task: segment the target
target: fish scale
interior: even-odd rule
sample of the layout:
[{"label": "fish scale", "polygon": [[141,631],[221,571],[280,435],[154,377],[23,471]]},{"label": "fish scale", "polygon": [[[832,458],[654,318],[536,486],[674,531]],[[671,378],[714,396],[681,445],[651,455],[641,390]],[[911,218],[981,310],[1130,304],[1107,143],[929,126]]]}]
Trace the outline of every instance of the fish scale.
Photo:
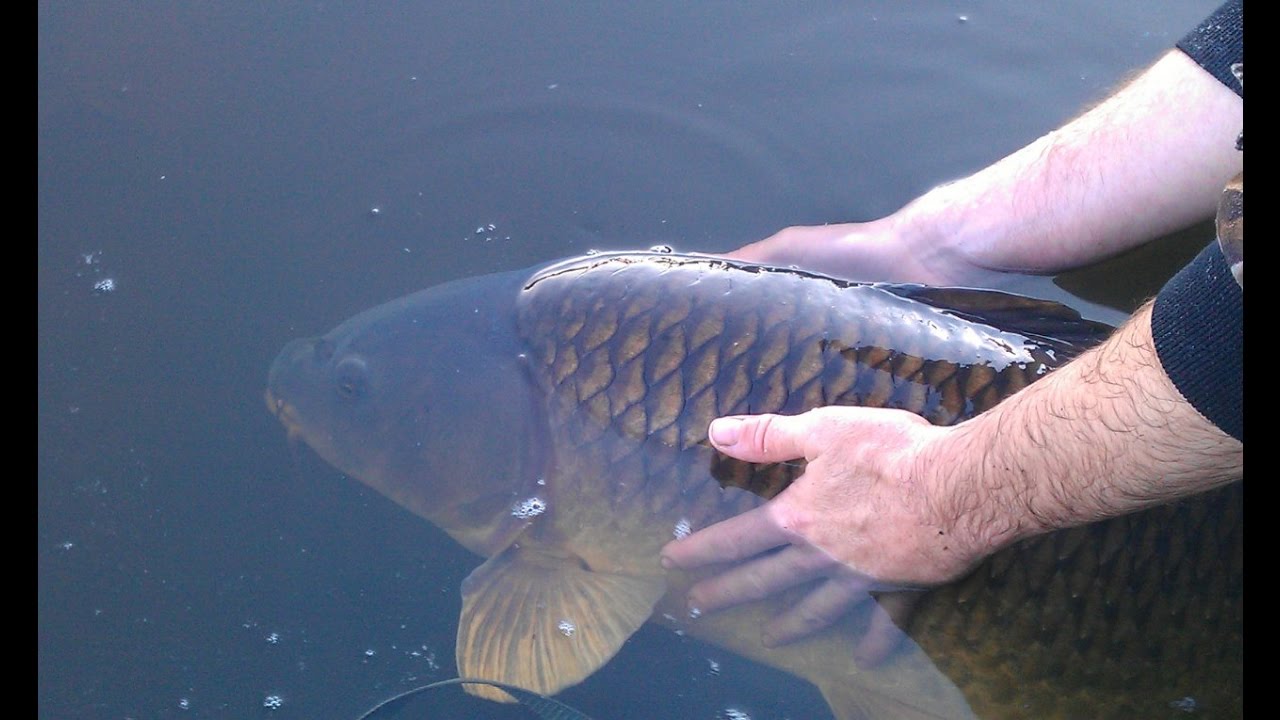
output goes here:
[{"label": "fish scale", "polygon": [[[686,302],[659,323],[616,323],[617,333],[594,349],[599,354],[625,343],[631,356],[657,352],[667,373],[649,376],[646,440],[665,444],[706,445],[706,426],[713,417],[738,413],[791,412],[826,404],[896,407],[917,412],[936,424],[952,424],[984,411],[1070,356],[1037,351],[1030,361],[998,367],[928,359],[926,343],[900,340],[864,330],[821,310],[799,322],[796,308],[825,305],[787,293],[813,291],[802,283],[790,288],[765,272],[743,272],[729,283],[741,303],[727,303],[713,293],[687,292],[706,266],[696,262],[631,264],[587,259],[571,269],[561,268],[529,282],[535,293],[523,298],[521,321],[530,337],[556,336],[571,343],[571,328],[558,329],[562,317],[539,310],[556,304],[542,301],[541,293],[564,293],[562,309],[588,306],[625,314],[628,302],[655,308],[659,297],[679,297]],[[1032,656],[1035,673],[1047,675],[1078,662],[1110,669],[1088,675],[1112,689],[1123,689],[1123,679],[1144,676],[1106,657],[1122,646],[1130,653],[1176,655],[1179,647],[1176,633],[1163,648],[1142,642],[1155,619],[1176,616],[1161,591],[1166,586],[1186,587],[1190,582],[1176,577],[1179,566],[1135,565],[1137,556],[1160,557],[1149,544],[1162,521],[1186,523],[1185,511],[1157,510],[1105,524],[1058,533],[1025,543],[998,556],[963,583],[925,595],[911,630],[925,648],[959,660],[938,662],[947,672],[961,674],[961,664],[985,664],[990,704],[999,707],[1001,698],[1026,695],[1027,656],[1020,652],[987,653],[981,662],[969,653],[955,653],[942,626],[1004,627],[1017,637],[1030,637],[1043,650]],[[756,466],[717,455],[709,459],[714,477],[723,485],[745,489],[762,498],[773,496],[803,471],[803,462]],[[699,318],[709,312],[722,329],[717,353],[697,353],[669,318]],[[696,483],[706,479],[699,462],[676,468],[674,462],[647,467],[646,477]],[[682,488],[651,482],[644,488],[655,513],[672,508]],[[716,378],[687,403],[681,395],[686,386],[667,382],[679,367],[688,376]],[[692,504],[720,510],[701,519],[705,523],[745,510],[741,497],[728,502]],[[977,604],[997,610],[985,624],[966,617],[966,609]],[[1239,664],[1228,649],[1207,653],[1222,662],[1226,676]],[[1093,708],[1091,690],[1064,705],[1070,707]],[[582,375],[552,371],[558,383],[583,383]],[[832,284],[827,290],[863,292],[866,286]],[[1111,620],[1118,613],[1139,619],[1130,628]],[[1209,573],[1210,562],[1179,571]],[[1213,587],[1230,587],[1239,577],[1225,577]],[[990,677],[1006,677],[1008,688],[990,684]],[[1046,684],[1044,693],[1059,696],[1062,688]],[[1100,582],[1106,583],[1102,594],[1085,594]],[[660,456],[646,443],[646,457]],[[870,334],[866,344],[849,340]],[[1223,625],[1241,618],[1223,617]]]},{"label": "fish scale", "polygon": [[[867,285],[745,269],[723,261],[697,257],[632,255],[591,258],[546,270],[530,278],[517,304],[518,329],[536,351],[549,394],[576,400],[562,410],[567,415],[583,414],[595,420],[576,429],[572,441],[579,446],[602,439],[606,427],[645,441],[610,453],[613,461],[642,447],[649,453],[656,444],[684,449],[707,445],[706,428],[712,418],[734,414],[770,412],[792,413],[824,404],[897,407],[921,414],[936,424],[952,424],[982,411],[1062,361],[1037,348],[1021,362],[997,368],[981,363],[964,364],[946,358],[948,344],[960,344],[960,331],[891,338],[895,317],[880,323],[857,308],[882,302],[889,291]],[[802,471],[804,464],[754,465],[716,458],[717,477],[723,482],[771,498]],[[619,502],[636,492],[629,486]]]}]

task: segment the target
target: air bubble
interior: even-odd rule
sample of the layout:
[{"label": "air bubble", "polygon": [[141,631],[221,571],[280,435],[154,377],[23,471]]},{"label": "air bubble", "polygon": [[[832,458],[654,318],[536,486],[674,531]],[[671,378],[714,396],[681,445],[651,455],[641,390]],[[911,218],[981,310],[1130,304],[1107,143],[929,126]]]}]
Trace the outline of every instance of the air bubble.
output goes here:
[{"label": "air bubble", "polygon": [[532,497],[516,503],[512,508],[512,515],[517,518],[522,519],[529,519],[537,516],[546,511],[546,502],[542,499],[538,497]]}]

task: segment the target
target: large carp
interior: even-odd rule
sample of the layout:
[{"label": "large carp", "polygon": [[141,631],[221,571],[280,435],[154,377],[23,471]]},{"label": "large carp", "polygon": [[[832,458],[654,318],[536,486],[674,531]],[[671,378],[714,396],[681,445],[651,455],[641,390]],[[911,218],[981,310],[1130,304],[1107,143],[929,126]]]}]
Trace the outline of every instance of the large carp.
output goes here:
[{"label": "large carp", "polygon": [[867,613],[852,613],[828,630],[784,647],[762,647],[759,629],[795,595],[690,618],[682,599],[693,578],[661,569],[658,550],[674,536],[747,510],[779,492],[802,469],[797,465],[752,466],[718,455],[706,442],[707,423],[719,414],[795,413],[825,404],[903,407],[938,423],[954,423],[982,412],[1101,338],[1108,330],[1057,304],[987,291],[851,283],[806,273],[700,256],[620,252],[583,257],[537,269],[455,281],[359,314],[321,338],[293,341],[271,368],[266,402],[286,427],[329,463],[438,526],[486,561],[465,580],[456,654],[459,672],[550,694],[583,680],[609,660],[639,626],[651,618],[814,682],[838,718],[1175,717],[1228,717],[1242,712],[1242,484],[1185,503],[1023,542],[996,555],[959,582],[919,596],[898,652],[871,667],[857,667],[850,651],[867,627]]}]

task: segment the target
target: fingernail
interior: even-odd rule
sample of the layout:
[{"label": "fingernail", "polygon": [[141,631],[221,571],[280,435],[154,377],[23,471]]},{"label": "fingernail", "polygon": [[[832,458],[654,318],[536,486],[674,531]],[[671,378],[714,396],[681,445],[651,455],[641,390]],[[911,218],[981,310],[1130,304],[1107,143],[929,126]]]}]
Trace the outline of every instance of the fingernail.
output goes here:
[{"label": "fingernail", "polygon": [[742,421],[737,418],[720,418],[712,421],[709,427],[709,436],[713,443],[720,447],[730,447],[738,442],[741,432]]}]

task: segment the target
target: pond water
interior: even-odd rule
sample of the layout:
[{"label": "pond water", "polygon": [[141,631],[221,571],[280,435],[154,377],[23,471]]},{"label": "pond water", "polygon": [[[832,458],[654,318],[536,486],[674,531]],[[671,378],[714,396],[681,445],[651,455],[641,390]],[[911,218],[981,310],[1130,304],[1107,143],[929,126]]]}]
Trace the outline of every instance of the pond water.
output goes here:
[{"label": "pond water", "polygon": [[[593,249],[729,250],[789,225],[878,218],[935,185],[981,168],[1069,118],[1165,50],[1214,7],[1215,2],[923,3],[654,2],[643,3],[209,4],[40,4],[38,35],[38,712],[46,718],[353,718],[389,694],[452,675],[460,583],[478,561],[436,530],[290,444],[261,401],[267,367],[286,341],[320,332],[359,310],[444,280],[531,265]],[[600,673],[561,696],[595,718],[824,718],[829,710],[812,686],[666,631],[647,627]],[[1023,278],[1014,289],[1067,301],[1090,317],[1115,322],[1207,242],[1206,224],[1100,266],[1058,278]],[[425,717],[529,717],[449,690],[417,706]]]}]

